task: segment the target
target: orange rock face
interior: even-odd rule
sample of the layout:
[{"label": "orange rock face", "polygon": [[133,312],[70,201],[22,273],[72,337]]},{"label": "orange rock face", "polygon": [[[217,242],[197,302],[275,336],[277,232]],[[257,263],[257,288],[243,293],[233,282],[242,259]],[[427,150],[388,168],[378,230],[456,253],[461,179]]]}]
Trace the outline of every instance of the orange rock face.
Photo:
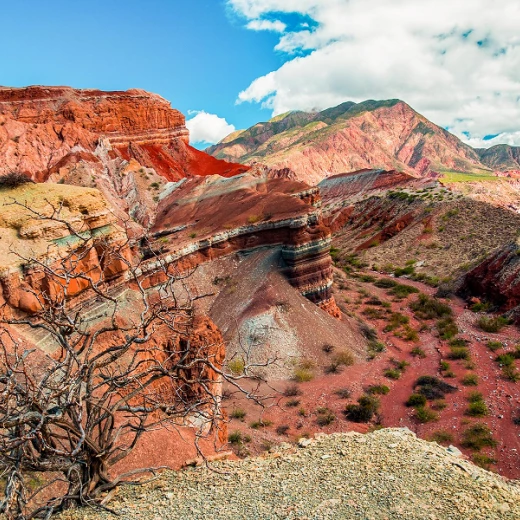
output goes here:
[{"label": "orange rock face", "polygon": [[40,182],[47,180],[52,172],[58,170],[71,154],[76,157],[68,161],[78,162],[78,158],[90,162],[100,162],[109,159],[137,159],[142,166],[152,168],[169,180],[177,180],[190,175],[221,174],[232,175],[249,170],[247,166],[233,164],[212,158],[188,145],[189,137],[184,115],[171,107],[169,103],[159,96],[140,90],[105,92],[97,90],[78,90],[67,87],[42,87],[35,86],[20,89],[0,88],[0,154],[4,159],[0,172],[15,170],[27,173]]}]

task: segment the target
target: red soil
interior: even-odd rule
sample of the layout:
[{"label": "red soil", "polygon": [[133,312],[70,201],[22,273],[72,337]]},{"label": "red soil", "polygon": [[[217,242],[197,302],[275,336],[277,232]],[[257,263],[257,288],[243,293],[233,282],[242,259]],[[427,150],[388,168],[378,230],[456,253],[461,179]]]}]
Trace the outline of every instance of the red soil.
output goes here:
[{"label": "red soil", "polygon": [[[369,385],[383,384],[391,388],[389,394],[380,397],[381,405],[380,414],[382,427],[407,427],[423,438],[429,438],[433,432],[441,430],[449,431],[453,437],[452,443],[458,446],[470,459],[472,452],[460,446],[462,432],[471,424],[484,422],[490,427],[498,444],[497,448],[482,451],[498,461],[492,468],[508,478],[520,478],[520,428],[511,421],[520,414],[520,383],[514,383],[504,379],[499,366],[493,359],[503,351],[491,352],[486,346],[487,340],[500,341],[509,346],[520,343],[520,331],[511,325],[498,334],[483,333],[476,325],[477,315],[466,309],[463,301],[457,298],[450,301],[459,330],[459,336],[470,341],[471,358],[475,366],[471,371],[465,368],[465,361],[448,360],[455,378],[443,378],[438,366],[441,360],[447,360],[448,343],[437,338],[434,321],[425,322],[432,329],[419,332],[419,342],[406,341],[382,330],[388,321],[380,319],[370,319],[360,313],[368,306],[358,300],[360,290],[364,290],[384,301],[390,301],[393,312],[399,312],[409,317],[411,326],[417,330],[420,325],[407,305],[414,299],[414,294],[402,301],[393,301],[385,290],[357,280],[345,279],[348,288],[341,290],[336,283],[335,297],[339,304],[347,297],[352,303],[339,306],[358,315],[378,331],[379,339],[385,343],[387,350],[373,360],[349,367],[336,375],[323,375],[323,366],[315,369],[316,379],[298,385],[303,395],[287,398],[271,392],[275,396],[264,411],[241,396],[234,396],[225,403],[229,414],[235,408],[241,408],[248,412],[244,422],[233,418],[228,428],[230,432],[239,430],[252,436],[251,443],[244,444],[244,448],[254,453],[266,448],[270,442],[279,442],[322,431],[328,433],[339,431],[368,431],[372,425],[354,423],[346,420],[343,412],[346,404],[354,403]],[[421,425],[414,416],[414,410],[404,405],[413,390],[415,382],[422,375],[435,376],[459,389],[445,397],[446,408],[438,412],[439,420]],[[481,392],[489,409],[489,415],[482,418],[471,418],[465,415],[468,403],[467,396],[472,391]],[[384,377],[383,370],[392,367],[391,358],[408,361],[409,365],[397,382]],[[336,416],[336,420],[328,426],[320,427],[316,421],[316,409],[320,407],[328,407]],[[260,417],[272,421],[272,425],[262,429],[252,429],[247,425]],[[464,386],[460,381],[468,372],[478,375],[478,386]],[[421,291],[431,295],[435,290],[420,283],[402,279],[401,283],[415,286]],[[339,388],[348,388],[352,393],[349,399],[342,399],[334,393]],[[426,358],[414,357],[409,353],[415,346],[420,346],[426,353]],[[273,388],[282,391],[292,382],[278,381],[271,384]],[[276,428],[283,425],[290,426],[285,435],[276,434]],[[301,401],[297,407],[286,407],[291,398]]]}]

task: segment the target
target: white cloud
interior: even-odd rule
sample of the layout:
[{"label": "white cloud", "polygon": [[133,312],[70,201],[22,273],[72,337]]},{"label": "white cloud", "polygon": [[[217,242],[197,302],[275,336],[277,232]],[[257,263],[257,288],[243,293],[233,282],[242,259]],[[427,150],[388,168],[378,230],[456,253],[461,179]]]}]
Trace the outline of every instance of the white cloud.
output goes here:
[{"label": "white cloud", "polygon": [[466,142],[471,146],[478,148],[488,148],[495,145],[500,144],[508,144],[512,146],[520,146],[520,130],[515,132],[508,132],[500,134],[490,139],[474,138],[466,139]]},{"label": "white cloud", "polygon": [[278,20],[273,21],[267,20],[252,20],[247,24],[247,28],[252,30],[259,31],[263,30],[276,32],[280,33],[284,32],[287,26],[282,22]]},{"label": "white cloud", "polygon": [[228,0],[229,5],[250,24],[256,20],[275,17],[284,23],[284,13],[303,15],[302,22],[314,21],[310,28],[301,24],[282,33],[275,49],[286,54],[287,60],[280,68],[256,79],[250,86],[238,95],[238,102],[254,102],[271,109],[274,115],[295,109],[325,108],[349,100],[400,98],[438,124],[448,128],[464,139],[480,139],[489,134],[500,134],[500,139],[513,139],[515,144],[520,125],[520,3],[516,0],[477,0],[467,1],[457,0],[328,0]]},{"label": "white cloud", "polygon": [[213,114],[208,113],[204,111],[192,111],[188,114],[197,114],[186,122],[186,126],[190,132],[190,143],[207,143],[214,144],[231,133],[235,131],[235,127],[227,122],[225,119]]}]

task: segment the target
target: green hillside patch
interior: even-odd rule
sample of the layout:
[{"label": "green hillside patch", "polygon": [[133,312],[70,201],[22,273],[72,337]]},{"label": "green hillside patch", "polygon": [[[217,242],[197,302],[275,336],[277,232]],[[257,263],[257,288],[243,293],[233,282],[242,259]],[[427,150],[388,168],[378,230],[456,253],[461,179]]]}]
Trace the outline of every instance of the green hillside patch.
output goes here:
[{"label": "green hillside patch", "polygon": [[448,183],[469,182],[474,182],[497,181],[502,179],[491,174],[479,173],[467,173],[452,171],[448,171],[442,173],[441,181]]}]

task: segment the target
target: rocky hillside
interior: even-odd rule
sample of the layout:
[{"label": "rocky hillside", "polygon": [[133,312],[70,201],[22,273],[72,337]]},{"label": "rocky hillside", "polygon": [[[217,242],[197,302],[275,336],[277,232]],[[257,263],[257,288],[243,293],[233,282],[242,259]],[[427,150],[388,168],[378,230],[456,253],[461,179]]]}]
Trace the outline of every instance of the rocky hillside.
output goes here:
[{"label": "rocky hillside", "polygon": [[[237,462],[218,462],[211,468],[200,467],[177,473],[163,473],[158,480],[144,486],[121,489],[112,501],[107,504],[123,517],[146,520],[161,518],[220,519],[294,519],[301,518],[332,519],[380,519],[438,520],[517,519],[520,514],[520,488],[516,482],[507,481],[464,460],[456,448],[444,448],[418,439],[408,429],[387,429],[364,435],[354,433],[317,436],[315,440],[301,439],[298,447],[286,444],[273,448],[266,456]],[[61,514],[61,520],[91,520],[113,518],[109,512],[84,511]]]},{"label": "rocky hillside", "polygon": [[450,170],[473,172],[488,168],[482,164],[477,152],[463,143],[458,138],[431,122],[400,100],[368,101],[357,104],[350,102],[317,113],[291,112],[277,117],[265,123],[259,123],[249,129],[232,134],[216,145],[206,150],[219,159],[238,161],[247,164],[257,161],[276,167],[290,167],[302,178],[315,182],[328,175],[369,168],[395,169],[415,175],[425,176],[429,173]]},{"label": "rocky hillside", "polygon": [[503,144],[499,144],[486,149],[476,149],[476,151],[479,155],[482,163],[492,169],[503,171],[513,171],[520,174],[520,147],[515,147]]}]

